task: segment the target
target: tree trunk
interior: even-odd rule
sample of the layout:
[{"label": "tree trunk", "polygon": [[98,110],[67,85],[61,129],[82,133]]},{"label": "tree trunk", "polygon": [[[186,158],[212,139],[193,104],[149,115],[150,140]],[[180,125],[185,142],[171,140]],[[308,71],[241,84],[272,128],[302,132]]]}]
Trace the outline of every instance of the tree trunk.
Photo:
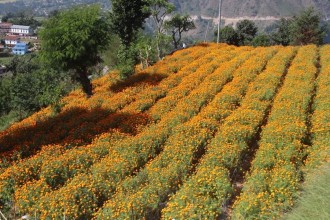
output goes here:
[{"label": "tree trunk", "polygon": [[178,49],[178,43],[175,37],[176,34],[173,30],[172,32],[172,36],[173,42],[175,49]]},{"label": "tree trunk", "polygon": [[88,77],[88,72],[86,68],[81,71],[79,71],[79,78],[80,82],[82,85],[83,90],[85,93],[87,97],[88,98],[92,96],[92,85],[90,79]]},{"label": "tree trunk", "polygon": [[159,37],[160,33],[159,32],[156,38],[156,40],[157,46],[156,44],[157,50],[157,54],[158,60],[161,60],[161,56],[160,45],[160,35]]}]

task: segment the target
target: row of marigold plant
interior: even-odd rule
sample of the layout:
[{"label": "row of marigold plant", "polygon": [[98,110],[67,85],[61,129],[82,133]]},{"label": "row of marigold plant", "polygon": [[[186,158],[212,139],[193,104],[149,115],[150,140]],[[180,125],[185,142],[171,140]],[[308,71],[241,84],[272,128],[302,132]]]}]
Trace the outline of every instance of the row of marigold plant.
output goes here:
[{"label": "row of marigold plant", "polygon": [[[110,83],[103,83],[105,87],[88,100],[84,97],[79,98],[74,96],[77,92],[73,92],[62,102],[73,101],[63,107],[62,112],[54,117],[48,118],[44,115],[50,115],[50,107],[40,112],[39,112],[20,123],[15,124],[9,129],[0,134],[0,142],[2,145],[0,152],[10,149],[10,156],[14,152],[25,151],[27,156],[33,154],[33,149],[38,150],[43,145],[56,143],[61,144],[79,145],[80,144],[89,143],[94,136],[122,124],[116,123],[112,119],[112,123],[109,123],[109,118],[118,118],[118,115],[112,115],[111,112],[123,107],[130,102],[123,97],[133,97],[142,94],[147,94],[150,88],[146,89],[145,86],[136,86],[128,88],[129,92],[125,90],[117,94],[108,96]],[[192,61],[202,56],[207,50],[202,50],[199,48],[193,51],[180,60],[176,59],[171,60],[178,66],[186,65]],[[160,86],[164,91],[164,88],[168,90],[178,84],[182,78],[179,74],[175,77],[169,72],[170,77],[162,81]],[[96,108],[91,108],[93,102],[98,102],[99,99],[108,104],[108,109],[101,105]],[[97,80],[96,85],[101,85],[100,81],[110,82],[107,76]],[[7,154],[2,154],[1,160],[2,162],[0,167],[5,167],[4,158],[8,159]],[[21,153],[17,158],[23,158]],[[165,66],[169,63],[161,62]],[[143,88],[145,89],[143,92],[139,91]],[[86,130],[82,133],[80,130]],[[96,121],[100,125],[98,127]],[[120,103],[115,100],[120,100]],[[133,98],[129,101],[135,100]],[[75,100],[78,100],[76,104]],[[122,128],[125,128],[125,124]]]},{"label": "row of marigold plant", "polygon": [[174,218],[177,219],[216,219],[222,215],[226,201],[234,194],[233,177],[234,172],[242,169],[242,164],[247,162],[242,160],[251,147],[251,143],[256,139],[259,129],[265,118],[268,110],[284,75],[287,66],[291,60],[295,53],[295,48],[280,48],[279,51],[268,63],[265,70],[261,74],[257,76],[254,82],[247,87],[243,87],[247,92],[246,96],[239,108],[232,113],[223,123],[215,137],[207,148],[207,152],[197,167],[196,172],[191,178],[186,181],[176,194],[170,198],[166,208],[162,212],[164,219]]},{"label": "row of marigold plant", "polygon": [[[108,157],[109,163],[110,166],[111,164],[111,160],[114,160],[115,162],[115,158],[112,157],[114,157],[113,152],[111,152]],[[51,172],[54,174],[54,173],[58,176],[61,176],[63,179],[64,174],[62,177],[60,174],[61,173],[63,172],[58,172],[58,170],[55,171],[57,172]],[[45,184],[40,184],[40,180],[39,182],[34,183],[39,186],[42,185],[40,186],[45,186]],[[29,187],[27,187],[27,189],[31,189],[35,188],[30,184],[32,183],[29,183]],[[64,169],[68,169],[68,166],[64,166],[63,170]],[[215,62],[211,65],[220,65],[215,63],[217,62]],[[116,150],[122,150],[121,147],[118,146],[119,149]],[[155,133],[153,131],[151,132],[149,131],[150,134]],[[51,175],[48,177],[53,177],[54,179],[54,175],[52,175]],[[191,83],[192,82],[196,79],[191,79]],[[98,163],[100,164],[104,163],[104,160],[101,161],[103,161],[102,163]],[[172,114],[173,116],[177,114],[174,114],[176,113]],[[204,75],[207,75],[205,72]],[[190,83],[188,80],[187,83]],[[227,58],[228,60],[228,56],[226,56]],[[124,153],[128,153],[130,152],[126,152]],[[198,78],[197,75],[196,78]],[[154,134],[152,135],[156,136]],[[51,180],[51,179],[52,178],[48,179]],[[30,193],[25,193],[28,194]],[[199,80],[201,80],[200,78]],[[145,131],[144,133],[146,133]],[[74,159],[73,161],[75,161]],[[223,61],[224,63],[224,60]]]},{"label": "row of marigold plant", "polygon": [[[193,119],[178,127],[166,143],[164,147],[164,151],[157,157],[146,165],[136,176],[130,177],[120,183],[116,193],[95,216],[99,219],[125,219],[134,218],[138,219],[149,218],[159,218],[160,210],[164,205],[170,193],[175,192],[180,184],[192,170],[195,164],[202,155],[206,146],[213,137],[213,135],[219,127],[219,123],[227,117],[237,106],[243,98],[250,82],[253,81],[257,74],[261,72],[268,60],[272,57],[275,52],[274,48],[258,49],[247,54],[252,57],[246,61],[246,55],[242,54],[234,60],[223,65],[215,71],[216,75],[206,84],[204,90],[214,87],[212,93],[216,94],[212,102],[207,106],[196,116]],[[209,106],[217,111],[209,111]]]},{"label": "row of marigold plant", "polygon": [[[31,180],[30,175],[37,179],[41,178],[40,177],[40,173],[45,173],[46,178],[52,187],[54,188],[56,184],[53,184],[57,181],[55,180],[64,179],[60,177],[67,176],[67,172],[72,173],[79,171],[70,171],[64,172],[65,169],[69,169],[65,165],[62,169],[63,173],[58,170],[54,169],[53,173],[57,173],[56,178],[52,173],[42,172],[42,168],[40,163],[35,163],[35,161],[41,161],[37,157],[43,158],[43,154],[45,154],[46,149],[52,150],[52,148],[45,147],[42,152],[42,154],[38,154],[37,156],[27,160],[27,161],[20,162],[14,166],[10,167],[9,169],[0,176],[0,182],[3,186],[13,182],[16,183],[16,187],[18,187],[24,183],[28,180]],[[92,126],[95,128],[103,124],[109,125],[112,119],[112,123],[118,120],[119,115],[115,114],[116,115],[111,115],[111,118],[107,117]],[[4,195],[8,192],[13,192],[12,185],[14,184],[10,184],[10,187],[2,187],[1,190]],[[78,152],[77,155],[81,155],[78,153],[84,151],[85,146],[75,150],[70,150],[69,155],[75,155],[75,152]],[[88,132],[82,130],[77,128],[78,134],[82,135],[88,135]],[[54,163],[54,167],[57,159],[66,158],[66,156],[64,155],[59,158],[55,157],[51,161],[55,160]],[[137,124],[131,122],[133,121],[126,120],[124,124],[131,125]],[[76,161],[81,161],[76,163],[83,164],[84,160],[73,160]],[[51,166],[48,160],[45,167]],[[32,176],[30,170],[35,170]],[[134,114],[136,122],[137,115]],[[100,154],[99,157],[103,157],[103,154]],[[74,170],[74,165],[70,170]],[[167,85],[165,82],[161,85]],[[90,120],[91,124],[94,120]],[[62,180],[58,182],[63,182]],[[176,78],[180,78],[179,76]],[[69,160],[65,160],[68,162]],[[72,157],[69,158],[73,159]],[[16,171],[21,170],[18,172]],[[165,113],[165,111],[162,112]]]},{"label": "row of marigold plant", "polygon": [[307,140],[309,135],[308,122],[311,103],[315,86],[315,78],[317,74],[317,66],[318,50],[316,46],[303,46],[298,52],[290,67],[282,88],[276,96],[268,122],[262,132],[258,150],[253,161],[250,173],[246,179],[241,194],[234,204],[233,217],[237,219],[273,219],[278,218],[281,213],[293,205],[301,179],[301,167],[303,164],[303,160],[306,155]]},{"label": "row of marigold plant", "polygon": [[[40,172],[34,174],[39,178],[43,178],[47,183],[49,185],[53,188],[57,188],[62,185],[63,185],[66,180],[73,177],[74,174],[80,172],[80,170],[84,171],[93,164],[82,159],[84,156],[85,146],[76,149],[71,150],[67,153],[53,159],[49,161],[44,165],[40,168]],[[168,109],[163,109],[157,108],[159,109],[159,113],[164,114],[166,113]],[[94,160],[96,159],[99,160],[106,155],[100,153],[97,158],[93,159]],[[182,81],[182,86],[177,87],[184,89],[186,86],[186,81]],[[176,96],[176,94],[172,94],[171,91],[168,97]],[[124,121],[128,124],[134,124],[129,121]],[[133,112],[128,112],[129,115]],[[124,111],[127,109],[125,108],[122,110]],[[117,114],[113,116],[118,117]],[[191,80],[190,83],[194,83]],[[159,104],[157,103],[156,107]]]},{"label": "row of marigold plant", "polygon": [[[43,161],[37,157],[43,158],[43,154],[47,154],[47,148],[51,151],[54,147],[44,147],[41,154],[31,158],[26,161],[20,161],[16,164],[5,171],[5,169],[2,170],[4,171],[0,177],[0,184],[3,186],[8,184],[6,183],[14,183],[18,186],[24,183],[28,180],[31,180],[30,176],[33,176],[35,178],[39,178],[40,171],[41,167],[40,161]],[[119,115],[117,114],[113,115],[113,114],[105,118],[100,121],[96,121],[94,115],[90,116],[88,121],[92,123],[94,122],[93,126],[91,125],[95,130],[100,126],[102,127],[103,125],[108,126],[114,123],[117,123]],[[68,116],[67,119],[68,123],[72,123],[76,126],[67,126],[70,127],[75,127],[78,132],[73,129],[73,135],[77,133],[81,136],[85,136],[89,135],[89,130],[85,130],[80,127],[76,127],[77,120],[79,125],[83,118],[86,120],[86,116],[79,120],[70,119]],[[137,124],[136,121],[138,121],[136,118],[143,120],[143,116],[142,118],[136,117],[139,115],[134,115],[135,124],[133,120],[127,120],[133,117],[128,118],[124,121],[120,121],[121,126],[125,125],[129,126],[133,126]],[[13,192],[13,187],[1,187],[1,194],[4,195],[8,192]],[[59,132],[53,131],[55,136],[59,136]],[[33,175],[29,174],[30,170],[34,170]],[[69,144],[70,142],[70,135],[67,138]],[[4,204],[6,202],[2,201],[0,202]],[[78,150],[79,153],[83,148]],[[197,55],[192,57],[197,58]],[[66,119],[62,124],[65,124]],[[64,148],[68,148],[66,145]],[[165,81],[163,84],[166,85]],[[82,114],[78,115],[82,116]],[[86,125],[86,121],[84,122]]]},{"label": "row of marigold plant", "polygon": [[317,86],[316,95],[314,101],[313,110],[313,114],[311,120],[312,128],[311,132],[312,136],[312,146],[308,150],[308,157],[306,162],[307,170],[312,169],[320,165],[325,161],[329,161],[330,157],[330,120],[329,122],[330,114],[330,55],[330,45],[325,45],[320,50],[320,63],[321,67],[319,76],[317,80]]}]

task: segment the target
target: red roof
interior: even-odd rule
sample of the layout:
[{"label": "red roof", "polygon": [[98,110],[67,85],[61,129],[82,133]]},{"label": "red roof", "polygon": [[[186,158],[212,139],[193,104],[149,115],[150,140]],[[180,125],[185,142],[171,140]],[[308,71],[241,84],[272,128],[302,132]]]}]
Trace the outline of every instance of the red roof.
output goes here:
[{"label": "red roof", "polygon": [[3,39],[8,40],[16,40],[20,39],[20,37],[15,35],[8,35],[10,36],[5,36],[5,38]]},{"label": "red roof", "polygon": [[12,25],[12,23],[11,23],[4,22],[0,23],[0,28],[10,28]]}]

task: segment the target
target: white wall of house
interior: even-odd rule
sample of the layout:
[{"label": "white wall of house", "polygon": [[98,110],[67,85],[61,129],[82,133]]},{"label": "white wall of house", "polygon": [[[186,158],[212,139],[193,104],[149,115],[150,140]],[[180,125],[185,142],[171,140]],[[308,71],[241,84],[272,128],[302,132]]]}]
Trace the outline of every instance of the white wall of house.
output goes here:
[{"label": "white wall of house", "polygon": [[16,25],[12,25],[10,32],[10,33],[15,34],[24,35],[28,35],[32,34],[32,29],[28,26],[22,26]]},{"label": "white wall of house", "polygon": [[16,45],[18,42],[18,40],[5,40],[5,44],[8,45]]}]

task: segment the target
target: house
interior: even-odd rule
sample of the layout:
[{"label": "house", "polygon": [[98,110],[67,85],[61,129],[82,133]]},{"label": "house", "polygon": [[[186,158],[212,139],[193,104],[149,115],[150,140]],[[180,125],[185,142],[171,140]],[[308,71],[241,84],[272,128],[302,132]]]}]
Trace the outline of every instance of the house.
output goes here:
[{"label": "house", "polygon": [[32,35],[33,33],[33,31],[31,27],[30,26],[18,25],[12,25],[11,27],[10,34],[14,35],[27,36]]},{"label": "house", "polygon": [[25,43],[17,43],[13,48],[12,50],[13,54],[20,55],[25,55],[28,51],[28,45]]},{"label": "house", "polygon": [[2,22],[0,24],[0,34],[6,34],[10,32],[11,30],[12,23]]},{"label": "house", "polygon": [[4,41],[5,39],[5,43],[7,47],[13,47],[18,43],[20,42],[20,37],[18,36],[12,35],[8,35],[10,36],[5,36]]},{"label": "house", "polygon": [[1,44],[0,45],[0,52],[3,52],[5,48],[5,46]]}]

